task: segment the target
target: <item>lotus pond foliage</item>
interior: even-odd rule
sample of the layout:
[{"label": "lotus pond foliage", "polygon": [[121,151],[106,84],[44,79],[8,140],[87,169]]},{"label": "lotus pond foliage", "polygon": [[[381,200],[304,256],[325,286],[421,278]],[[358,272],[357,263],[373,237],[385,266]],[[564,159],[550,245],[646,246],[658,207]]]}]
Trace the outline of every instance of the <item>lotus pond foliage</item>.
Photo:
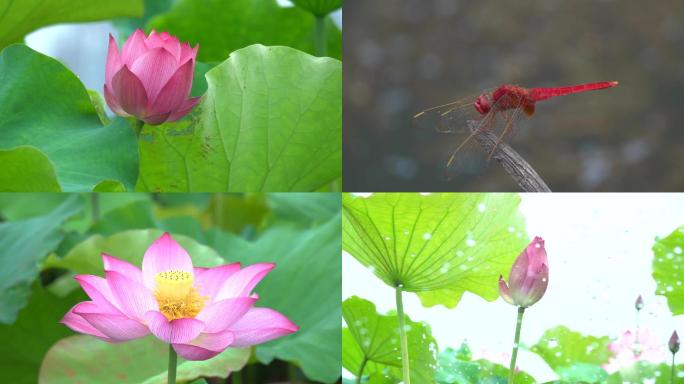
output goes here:
[{"label": "lotus pond foliage", "polygon": [[[129,191],[178,192],[337,191],[341,184],[341,31],[328,14],[341,8],[341,1],[305,1],[293,7],[282,7],[276,0],[248,1],[124,0],[97,7],[90,1],[32,0],[7,3],[0,33],[0,156],[5,166],[0,169],[3,191],[77,192],[82,191],[116,192]],[[24,35],[38,28],[57,23],[112,20],[119,37],[90,36],[110,45],[103,88],[89,91],[72,71],[56,60],[23,45]],[[116,116],[105,113],[103,98]],[[116,40],[128,42],[118,49]]]}]

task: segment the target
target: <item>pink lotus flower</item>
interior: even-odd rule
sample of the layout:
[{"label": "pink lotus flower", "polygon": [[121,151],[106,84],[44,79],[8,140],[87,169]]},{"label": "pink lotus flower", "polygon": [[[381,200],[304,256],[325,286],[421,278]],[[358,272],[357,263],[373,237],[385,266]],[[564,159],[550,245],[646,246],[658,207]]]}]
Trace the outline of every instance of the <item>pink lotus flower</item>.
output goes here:
[{"label": "pink lotus flower", "polygon": [[612,373],[624,369],[631,368],[637,361],[645,361],[655,363],[659,363],[663,361],[665,357],[661,342],[656,335],[647,328],[643,327],[639,329],[639,334],[638,341],[636,334],[630,331],[626,331],[616,340],[609,345],[609,349],[613,354],[608,363],[602,366],[607,372]]},{"label": "pink lotus flower", "polygon": [[75,277],[92,301],[77,303],[60,321],[75,331],[91,335],[108,342],[120,342],[143,337],[151,333],[163,342],[171,344],[178,354],[188,360],[206,360],[218,354],[228,347],[246,347],[278,338],[297,331],[298,327],[283,315],[271,309],[253,306],[259,297],[251,292],[255,286],[276,265],[268,263],[257,263],[241,269],[238,263],[209,268],[194,267],[188,253],[167,232],[151,245],[145,253],[142,263],[142,270],[132,264],[102,253],[105,273],[105,278],[92,275],[79,275]]},{"label": "pink lotus flower", "polygon": [[107,58],[104,91],[105,99],[112,111],[121,116],[133,116],[147,124],[156,125],[168,121],[175,121],[188,114],[201,98],[188,98],[192,85],[195,62],[198,46],[192,49],[188,43],[181,44],[177,38],[165,32],[159,33],[152,31],[147,38],[143,31],[138,29],[128,38],[119,54],[115,39],[109,34],[109,50]]},{"label": "pink lotus flower", "polygon": [[674,331],[670,338],[668,343],[668,347],[671,352],[671,353],[675,354],[679,351],[680,347],[680,340],[678,335],[676,331]]},{"label": "pink lotus flower", "polygon": [[542,298],[548,286],[548,263],[543,238],[536,237],[516,259],[510,271],[508,285],[501,275],[499,281],[500,294],[505,301],[513,305],[526,308],[534,304]]}]

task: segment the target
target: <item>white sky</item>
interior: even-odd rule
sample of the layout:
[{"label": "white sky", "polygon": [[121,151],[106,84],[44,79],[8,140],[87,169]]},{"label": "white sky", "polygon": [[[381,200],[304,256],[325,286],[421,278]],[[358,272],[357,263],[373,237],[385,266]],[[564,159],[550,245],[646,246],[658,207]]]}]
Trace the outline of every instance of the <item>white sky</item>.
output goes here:
[{"label": "white sky", "polygon": [[[555,194],[523,194],[520,208],[527,221],[527,230],[530,237],[537,235],[544,237],[550,265],[550,282],[545,296],[525,313],[521,339],[524,344],[532,345],[540,338],[545,330],[561,324],[585,334],[614,337],[635,326],[634,300],[641,293],[646,304],[640,318],[641,328],[649,328],[662,342],[662,348],[667,352],[667,342],[674,328],[684,335],[684,316],[672,317],[664,297],[655,295],[656,284],[651,276],[652,248],[656,236],[665,237],[684,223],[684,194]],[[467,292],[455,310],[442,307],[423,308],[415,294],[404,294],[405,311],[413,319],[429,323],[440,349],[459,346],[466,338],[474,354],[486,349],[492,353],[510,353],[515,325],[516,309],[501,299],[491,303]],[[355,295],[373,301],[382,313],[394,308],[394,290],[383,283],[351,256],[343,252],[343,298]],[[555,374],[535,353],[520,351],[517,365],[541,382],[557,379]],[[684,363],[684,358],[681,353],[676,356],[679,363]]]}]

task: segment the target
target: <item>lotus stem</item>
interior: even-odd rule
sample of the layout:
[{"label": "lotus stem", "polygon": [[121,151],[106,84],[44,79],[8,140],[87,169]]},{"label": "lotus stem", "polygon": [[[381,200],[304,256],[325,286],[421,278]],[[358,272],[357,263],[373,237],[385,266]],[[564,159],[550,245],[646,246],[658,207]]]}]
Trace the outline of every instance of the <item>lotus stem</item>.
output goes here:
[{"label": "lotus stem", "polygon": [[325,25],[325,21],[326,21],[325,17],[318,16],[316,17],[315,40],[315,48],[317,56],[327,56],[327,43]]},{"label": "lotus stem", "polygon": [[171,344],[169,344],[169,353],[168,376],[168,384],[176,384],[176,379],[177,359],[177,355]]},{"label": "lotus stem", "polygon": [[517,356],[519,345],[521,329],[522,324],[523,316],[525,309],[524,307],[518,307],[518,311],[514,341],[512,353],[510,362],[508,383],[513,384],[514,380]]},{"label": "lotus stem", "polygon": [[360,366],[358,373],[356,377],[356,384],[361,384],[361,380],[363,375],[363,372],[368,361],[367,358],[364,357]]},{"label": "lotus stem", "polygon": [[401,286],[397,286],[395,290],[396,290],[396,300],[397,314],[399,322],[399,328],[401,347],[402,360],[403,376],[403,384],[410,384],[410,377],[409,356],[406,332],[405,326],[403,305],[402,298],[402,291]]},{"label": "lotus stem", "polygon": [[672,353],[671,373],[670,379],[670,383],[673,384],[674,384],[675,372],[675,353]]},{"label": "lotus stem", "polygon": [[131,126],[137,138],[139,138],[141,132],[144,125],[144,121],[132,118],[129,120],[131,124]]}]

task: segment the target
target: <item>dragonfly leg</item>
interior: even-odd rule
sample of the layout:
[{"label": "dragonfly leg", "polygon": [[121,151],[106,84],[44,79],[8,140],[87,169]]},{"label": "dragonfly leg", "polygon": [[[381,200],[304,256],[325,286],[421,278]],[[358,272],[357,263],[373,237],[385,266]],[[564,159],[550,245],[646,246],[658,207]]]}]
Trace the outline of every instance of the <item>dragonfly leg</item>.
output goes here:
[{"label": "dragonfly leg", "polygon": [[496,142],[494,146],[490,152],[487,158],[488,161],[491,160],[499,145],[508,134],[512,132],[513,123],[518,115],[521,108],[517,108],[512,116],[504,115],[504,119],[506,124],[502,132],[498,137]]},{"label": "dragonfly leg", "polygon": [[494,111],[486,116],[480,123],[477,128],[473,130],[469,136],[453,151],[447,163],[447,167],[450,167],[454,160],[457,153],[477,134],[485,130],[493,119],[495,114]]}]

